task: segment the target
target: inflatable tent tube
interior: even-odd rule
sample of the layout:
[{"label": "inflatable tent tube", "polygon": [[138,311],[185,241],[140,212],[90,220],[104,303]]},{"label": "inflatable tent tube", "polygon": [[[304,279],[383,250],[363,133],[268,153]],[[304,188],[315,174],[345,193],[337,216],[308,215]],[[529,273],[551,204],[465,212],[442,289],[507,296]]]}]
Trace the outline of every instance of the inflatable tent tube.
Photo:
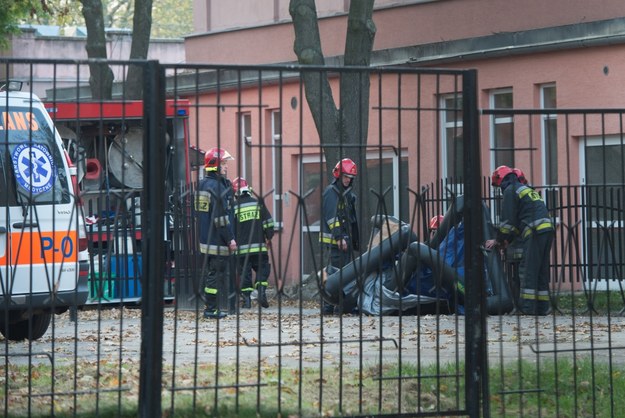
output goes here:
[{"label": "inflatable tent tube", "polygon": [[463,304],[464,298],[464,278],[457,273],[456,269],[446,263],[443,256],[436,250],[421,242],[412,242],[401,258],[402,282],[405,287],[413,272],[418,268],[420,263],[424,263],[432,269],[433,276],[436,286],[443,288],[448,292],[453,294],[455,289],[458,290],[459,303]]},{"label": "inflatable tent tube", "polygon": [[387,215],[375,215],[371,217],[370,222],[374,230],[374,231],[379,230],[385,225],[388,223],[399,224],[403,224],[399,219],[393,216]]},{"label": "inflatable tent tube", "polygon": [[[436,249],[448,234],[449,230],[461,220],[464,203],[463,195],[455,197],[443,220],[434,236],[427,246],[420,244],[418,248],[409,248],[402,260],[402,267],[401,282],[405,285],[418,265],[419,260],[430,266],[441,286],[450,292],[459,290],[459,301],[464,301],[464,278],[458,275],[455,269],[446,264],[443,258]],[[501,260],[496,251],[484,251],[484,261],[487,269],[488,275],[494,294],[487,297],[486,306],[488,314],[502,314],[511,312],[514,307],[509,286],[504,274]],[[483,202],[483,240],[494,238],[493,229],[490,219],[488,207]],[[425,247],[429,246],[429,250]]]},{"label": "inflatable tent tube", "polygon": [[[456,293],[457,297],[457,303],[464,304],[465,288],[465,283],[464,278],[457,273],[456,269],[445,263],[443,256],[436,250],[423,243],[418,242],[414,242],[409,245],[407,250],[402,257],[401,261],[402,271],[402,279],[406,284],[406,280],[410,278],[411,273],[417,269],[420,262],[426,264],[432,269],[433,275],[436,281],[436,285],[441,287],[451,294]],[[497,277],[503,278],[499,257],[493,252],[489,252],[485,258],[489,274],[489,278],[493,284],[493,289],[496,294],[491,295],[486,298],[486,308],[489,315],[509,313],[512,310],[513,306],[506,283],[501,283],[503,279],[497,279]],[[494,283],[498,284],[496,289]]]},{"label": "inflatable tent tube", "polygon": [[383,262],[391,260],[405,249],[409,243],[415,240],[416,236],[408,224],[403,224],[400,229],[392,234],[378,245],[364,253],[342,268],[329,275],[325,284],[326,297],[328,303],[338,304],[340,297],[342,291],[354,283],[358,277],[365,277],[373,271],[378,269]]},{"label": "inflatable tent tube", "polygon": [[[487,297],[487,310],[488,314],[503,314],[511,312],[514,307],[509,284],[503,271],[503,263],[496,250],[486,250],[484,253],[484,260],[488,273],[488,277],[492,286],[493,294]],[[483,208],[484,217],[483,224],[483,229],[484,241],[494,237],[493,228],[488,215],[488,209],[484,203]]]}]

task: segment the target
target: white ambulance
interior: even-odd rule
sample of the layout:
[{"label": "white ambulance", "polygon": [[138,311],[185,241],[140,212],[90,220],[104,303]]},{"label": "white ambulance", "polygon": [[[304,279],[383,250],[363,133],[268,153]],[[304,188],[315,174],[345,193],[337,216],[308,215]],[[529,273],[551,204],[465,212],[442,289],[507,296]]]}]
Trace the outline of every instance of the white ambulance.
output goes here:
[{"label": "white ambulance", "polygon": [[87,281],[89,272],[87,243],[82,212],[76,194],[71,163],[50,117],[39,98],[31,93],[16,91],[5,85],[0,94],[0,333],[8,340],[38,339],[46,333],[53,315],[84,304],[88,295]]}]

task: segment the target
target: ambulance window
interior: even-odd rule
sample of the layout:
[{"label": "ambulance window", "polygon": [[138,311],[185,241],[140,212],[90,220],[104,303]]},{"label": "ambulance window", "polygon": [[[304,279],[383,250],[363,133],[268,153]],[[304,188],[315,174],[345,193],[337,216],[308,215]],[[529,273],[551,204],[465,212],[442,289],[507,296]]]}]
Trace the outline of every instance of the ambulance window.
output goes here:
[{"label": "ambulance window", "polygon": [[5,113],[5,120],[0,120],[4,134],[2,140],[4,150],[2,160],[2,187],[6,188],[8,205],[15,203],[22,205],[34,204],[67,203],[71,202],[68,184],[68,180],[61,151],[57,145],[54,133],[40,109],[12,107],[10,111]]},{"label": "ambulance window", "polygon": [[14,186],[14,179],[10,162],[9,154],[4,148],[0,154],[0,207],[17,206],[16,194]]}]

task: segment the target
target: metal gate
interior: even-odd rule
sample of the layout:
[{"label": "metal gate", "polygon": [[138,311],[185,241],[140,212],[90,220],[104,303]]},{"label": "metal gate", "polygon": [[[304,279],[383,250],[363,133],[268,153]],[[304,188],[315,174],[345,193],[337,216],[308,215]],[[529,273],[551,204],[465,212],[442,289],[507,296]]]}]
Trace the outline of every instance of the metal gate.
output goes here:
[{"label": "metal gate", "polygon": [[[555,182],[536,181],[543,168],[544,139],[568,161],[582,160],[575,144],[583,144],[585,161],[622,162],[623,139],[619,110],[547,110],[480,109],[476,72],[409,68],[347,68],[275,66],[164,65],[154,62],[107,62],[119,79],[109,100],[93,100],[88,87],[88,61],[2,61],[7,75],[20,79],[42,98],[77,169],[75,196],[89,247],[89,298],[78,306],[59,306],[46,335],[31,341],[2,339],[2,395],[5,415],[129,414],[139,410],[141,415],[445,416],[616,415],[623,401],[614,396],[622,369],[622,268],[623,176],[586,169],[593,183],[581,184],[572,175]],[[207,263],[199,247],[197,195],[204,177],[204,153],[216,146],[234,157],[228,164],[228,178],[243,177],[273,218],[273,236],[268,254],[271,267],[266,290],[269,308],[261,306],[258,285],[251,294],[251,308],[241,307],[241,256],[227,255],[228,268],[218,281],[217,302],[222,318],[204,318]],[[483,249],[482,243],[498,219],[500,197],[489,188],[487,154],[508,157],[507,164],[519,164],[543,196],[558,227],[552,253],[552,314],[542,317],[516,315],[519,252],[500,255]],[[344,157],[353,160],[359,170],[351,186],[356,195],[359,244],[348,265],[337,273],[326,268],[329,250],[323,243],[323,192],[335,178],[332,168]],[[486,146],[497,115],[513,120],[517,141]],[[130,100],[122,81],[129,64],[143,67],[143,101]],[[9,302],[23,295],[11,295],[4,286],[2,312],[5,319],[14,314]],[[60,75],[48,86],[40,86],[43,70]],[[3,284],[8,283],[9,261],[3,259]],[[249,239],[232,227],[239,245]],[[33,326],[26,309],[23,326]],[[331,314],[323,308],[328,304],[337,305]],[[439,224],[429,224],[439,215],[445,216]]]}]

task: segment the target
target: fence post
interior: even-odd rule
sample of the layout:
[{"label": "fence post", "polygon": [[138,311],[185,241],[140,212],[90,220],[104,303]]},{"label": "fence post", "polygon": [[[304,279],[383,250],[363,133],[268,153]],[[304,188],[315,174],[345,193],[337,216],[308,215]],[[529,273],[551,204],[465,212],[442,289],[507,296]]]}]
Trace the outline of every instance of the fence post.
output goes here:
[{"label": "fence post", "polygon": [[139,416],[149,418],[161,416],[162,358],[163,341],[162,337],[163,321],[163,291],[165,258],[164,253],[164,242],[165,196],[164,190],[165,176],[163,168],[165,164],[166,146],[164,121],[165,117],[165,77],[164,70],[157,61],[148,61],[144,73],[143,103],[144,111],[143,121],[144,127],[143,147],[144,151],[143,170],[144,177],[142,207],[144,217],[143,262],[142,287],[141,356],[139,407]]},{"label": "fence post", "polygon": [[477,70],[469,70],[463,74],[463,125],[465,149],[464,166],[464,198],[463,217],[465,224],[465,307],[466,356],[466,391],[467,413],[471,417],[489,416],[488,391],[488,371],[486,341],[486,316],[483,271],[483,257],[480,248],[482,244],[482,209],[480,134],[477,95]]}]

